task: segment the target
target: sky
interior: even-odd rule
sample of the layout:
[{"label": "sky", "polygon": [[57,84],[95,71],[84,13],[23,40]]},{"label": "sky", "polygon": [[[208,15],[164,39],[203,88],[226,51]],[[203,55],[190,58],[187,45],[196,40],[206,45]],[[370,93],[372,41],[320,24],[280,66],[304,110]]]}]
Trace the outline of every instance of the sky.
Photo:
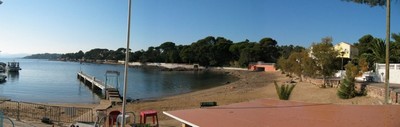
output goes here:
[{"label": "sky", "polygon": [[[341,42],[356,43],[358,39],[367,34],[380,38],[385,38],[386,14],[386,7],[375,7],[336,0],[132,0],[131,36],[130,47],[135,51],[147,48],[151,46],[157,46],[168,41],[173,42],[177,45],[188,45],[208,36],[224,37],[236,43],[247,39],[256,42],[265,37],[270,37],[278,41],[278,45],[297,45],[308,47],[314,42],[320,42],[321,38],[329,36],[333,38],[333,44]],[[95,48],[104,48],[115,50],[121,47],[126,47],[128,4],[127,0],[0,0],[4,2],[0,6],[0,57],[9,55],[45,53],[68,53],[82,51],[88,51]],[[391,33],[400,33],[400,1],[392,1]]]}]

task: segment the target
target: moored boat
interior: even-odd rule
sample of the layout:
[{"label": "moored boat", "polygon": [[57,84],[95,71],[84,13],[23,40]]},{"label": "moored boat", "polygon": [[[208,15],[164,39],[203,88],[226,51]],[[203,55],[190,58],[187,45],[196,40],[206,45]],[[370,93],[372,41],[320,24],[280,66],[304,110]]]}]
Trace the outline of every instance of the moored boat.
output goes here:
[{"label": "moored boat", "polygon": [[19,65],[19,62],[8,62],[7,67],[6,65],[6,70],[9,72],[17,72],[22,69],[20,67]]},{"label": "moored boat", "polygon": [[0,72],[5,72],[6,68],[6,63],[0,62]]},{"label": "moored boat", "polygon": [[7,76],[2,74],[0,74],[0,82],[2,82],[6,81]]}]

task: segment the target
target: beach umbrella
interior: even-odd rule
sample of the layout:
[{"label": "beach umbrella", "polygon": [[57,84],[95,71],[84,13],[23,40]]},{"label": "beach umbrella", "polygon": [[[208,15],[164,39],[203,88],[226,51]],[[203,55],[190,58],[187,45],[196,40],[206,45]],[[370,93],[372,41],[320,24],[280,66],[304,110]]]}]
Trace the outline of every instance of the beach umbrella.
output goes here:
[{"label": "beach umbrella", "polygon": [[122,113],[122,119],[121,123],[123,127],[125,123],[126,105],[126,91],[128,82],[127,77],[128,79],[128,70],[129,54],[130,34],[130,29],[131,11],[131,0],[128,0],[128,13],[127,28],[127,32],[126,49],[125,59],[124,66],[125,64],[124,71],[124,78],[123,95]]}]

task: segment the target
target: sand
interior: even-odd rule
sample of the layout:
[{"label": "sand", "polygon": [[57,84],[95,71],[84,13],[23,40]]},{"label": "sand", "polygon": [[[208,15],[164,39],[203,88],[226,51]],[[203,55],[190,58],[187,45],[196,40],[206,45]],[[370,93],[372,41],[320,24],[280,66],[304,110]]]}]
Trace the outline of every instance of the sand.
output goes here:
[{"label": "sand", "polygon": [[[162,111],[170,111],[175,110],[199,108],[201,102],[215,101],[219,105],[224,105],[257,99],[266,98],[278,99],[274,84],[274,80],[281,84],[291,80],[287,77],[279,72],[258,72],[244,71],[224,70],[228,73],[239,78],[240,79],[225,85],[199,91],[163,98],[157,100],[135,103],[128,103],[126,110],[131,112],[134,111],[138,117],[140,111],[147,110],[157,110],[159,115],[161,126],[180,126],[179,122],[168,117],[162,114]],[[299,82],[298,80],[296,86],[293,91],[290,100],[294,101],[298,101],[316,103],[350,104],[367,105],[382,104],[381,100],[365,96],[345,100],[338,98],[336,94],[337,90],[336,88],[321,88],[306,82]],[[121,110],[121,106],[115,106],[110,110]]]}]

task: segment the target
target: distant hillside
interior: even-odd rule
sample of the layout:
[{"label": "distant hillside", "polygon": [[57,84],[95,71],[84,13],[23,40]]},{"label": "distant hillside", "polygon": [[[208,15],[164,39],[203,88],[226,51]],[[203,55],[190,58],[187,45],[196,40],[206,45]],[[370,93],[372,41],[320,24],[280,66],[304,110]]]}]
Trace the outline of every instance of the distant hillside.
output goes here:
[{"label": "distant hillside", "polygon": [[23,58],[28,59],[56,59],[60,57],[61,55],[62,54],[50,53],[46,53],[42,54],[35,54],[23,57]]}]

